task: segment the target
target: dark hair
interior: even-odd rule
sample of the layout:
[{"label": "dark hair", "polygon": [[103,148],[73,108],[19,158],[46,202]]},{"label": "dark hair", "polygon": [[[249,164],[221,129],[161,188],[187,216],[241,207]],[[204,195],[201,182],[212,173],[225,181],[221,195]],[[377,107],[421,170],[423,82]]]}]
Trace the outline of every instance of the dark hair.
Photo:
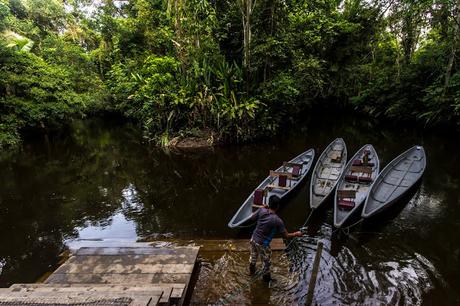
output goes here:
[{"label": "dark hair", "polygon": [[279,207],[280,198],[278,196],[274,195],[272,195],[271,197],[270,195],[269,202],[269,208],[275,210],[277,210]]}]

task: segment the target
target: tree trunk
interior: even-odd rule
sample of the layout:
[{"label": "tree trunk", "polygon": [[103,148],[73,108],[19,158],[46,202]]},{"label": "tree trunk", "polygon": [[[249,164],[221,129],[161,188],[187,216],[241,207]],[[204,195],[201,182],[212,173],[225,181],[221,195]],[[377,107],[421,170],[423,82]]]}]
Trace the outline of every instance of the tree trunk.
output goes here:
[{"label": "tree trunk", "polygon": [[446,92],[449,84],[452,71],[453,64],[457,49],[456,47],[458,39],[459,32],[460,14],[460,0],[457,0],[456,6],[454,10],[455,13],[454,18],[454,23],[453,36],[450,53],[446,69],[445,76],[445,82],[443,92],[443,96]]},{"label": "tree trunk", "polygon": [[[270,11],[270,36],[273,37],[274,31],[274,22],[275,4],[275,0],[273,0],[271,4]],[[268,55],[266,55],[265,63],[264,67],[263,80],[265,83],[267,79],[270,75],[270,69],[271,63],[270,59]]]},{"label": "tree trunk", "polygon": [[184,35],[182,25],[182,16],[184,4],[185,0],[174,0],[174,12],[175,16],[174,20],[175,34],[175,41],[173,41],[176,48],[177,55],[180,62],[182,70],[185,71],[187,65],[186,60],[185,48]]},{"label": "tree trunk", "polygon": [[242,16],[243,34],[243,67],[249,74],[251,61],[250,59],[251,37],[251,19],[252,13],[256,3],[256,0],[240,0],[239,3]]}]

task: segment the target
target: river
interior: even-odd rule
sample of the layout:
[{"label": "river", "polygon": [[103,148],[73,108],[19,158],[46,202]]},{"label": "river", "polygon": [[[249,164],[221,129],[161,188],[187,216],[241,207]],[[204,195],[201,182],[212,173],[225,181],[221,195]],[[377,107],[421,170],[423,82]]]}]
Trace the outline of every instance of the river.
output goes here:
[{"label": "river", "polygon": [[[132,240],[151,235],[190,239],[207,238],[223,239],[248,237],[248,232],[228,229],[227,223],[247,196],[272,169],[309,148],[315,148],[317,156],[336,137],[345,138],[350,156],[365,143],[372,143],[377,150],[383,167],[393,158],[414,144],[423,145],[427,154],[428,164],[421,185],[398,208],[372,224],[359,225],[351,229],[349,237],[332,235],[332,205],[312,217],[307,237],[299,239],[287,254],[276,255],[274,259],[281,262],[273,273],[276,281],[268,288],[262,281],[250,285],[255,287],[247,289],[246,258],[240,264],[230,258],[204,259],[202,266],[203,275],[215,274],[217,267],[225,266],[228,273],[225,280],[209,283],[203,299],[212,302],[211,296],[229,304],[235,303],[235,291],[239,302],[249,304],[262,297],[267,304],[302,304],[306,297],[306,282],[310,273],[317,242],[324,242],[324,247],[315,295],[317,304],[459,305],[460,301],[460,168],[458,135],[442,132],[373,124],[366,121],[336,116],[331,118],[322,114],[275,138],[251,144],[226,146],[203,151],[179,152],[154,148],[143,143],[141,132],[133,124],[94,119],[75,122],[69,130],[58,135],[25,141],[19,152],[4,152],[0,155],[0,286],[6,287],[13,283],[33,282],[57,265],[58,257],[65,245],[77,245],[96,240]],[[290,231],[302,226],[310,211],[308,204],[308,182],[283,206],[280,214]]]}]

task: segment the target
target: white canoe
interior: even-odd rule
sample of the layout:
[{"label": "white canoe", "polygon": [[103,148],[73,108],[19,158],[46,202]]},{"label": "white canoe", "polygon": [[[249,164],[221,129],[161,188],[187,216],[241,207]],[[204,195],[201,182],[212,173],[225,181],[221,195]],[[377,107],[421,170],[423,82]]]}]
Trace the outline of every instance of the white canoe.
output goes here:
[{"label": "white canoe", "polygon": [[[314,159],[314,149],[309,149],[291,160],[287,163],[302,165],[298,177],[295,179],[288,179],[289,189],[283,189],[271,188],[267,189],[267,193],[264,198],[264,204],[268,204],[269,196],[276,195],[281,199],[285,197],[290,193],[298,186],[300,185],[307,175],[310,169]],[[227,225],[231,228],[243,227],[252,225],[249,220],[255,208],[253,207],[254,201],[254,192],[257,190],[263,190],[270,185],[278,186],[278,177],[273,177],[269,176],[262,181],[262,182],[249,196],[244,202]],[[286,166],[281,166],[274,171],[278,172],[283,172],[292,173],[294,167],[288,165]]]},{"label": "white canoe", "polygon": [[[338,184],[335,192],[334,209],[334,227],[341,227],[357,210],[361,208],[370,190],[372,182],[375,181],[379,173],[380,167],[379,159],[375,149],[371,144],[366,144],[353,156],[347,164]],[[363,157],[366,152],[368,153],[369,161],[367,165],[363,165]]]},{"label": "white canoe", "polygon": [[366,199],[362,213],[362,218],[368,218],[389,207],[404,195],[422,176],[426,167],[426,157],[425,152],[422,146],[414,146],[403,153],[390,162],[382,171],[373,184]]},{"label": "white canoe", "polygon": [[310,207],[313,209],[318,208],[328,197],[333,191],[336,186],[339,179],[344,171],[347,159],[347,150],[345,142],[342,138],[338,138],[331,142],[322,153],[317,162],[314,169],[310,186]]}]

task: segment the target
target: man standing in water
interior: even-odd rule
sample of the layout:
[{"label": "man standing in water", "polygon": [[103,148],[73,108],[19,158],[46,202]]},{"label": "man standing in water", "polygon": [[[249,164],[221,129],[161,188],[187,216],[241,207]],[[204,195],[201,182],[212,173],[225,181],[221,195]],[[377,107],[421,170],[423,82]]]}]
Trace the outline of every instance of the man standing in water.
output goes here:
[{"label": "man standing in water", "polygon": [[270,197],[268,208],[261,208],[254,212],[250,219],[253,221],[257,221],[257,224],[250,241],[250,267],[249,265],[250,274],[254,274],[256,269],[256,263],[259,256],[260,256],[263,263],[263,279],[270,282],[271,278],[270,272],[271,254],[270,243],[276,233],[281,233],[286,238],[299,237],[303,235],[300,231],[288,233],[282,220],[276,213],[279,207],[280,198],[274,195]]}]

